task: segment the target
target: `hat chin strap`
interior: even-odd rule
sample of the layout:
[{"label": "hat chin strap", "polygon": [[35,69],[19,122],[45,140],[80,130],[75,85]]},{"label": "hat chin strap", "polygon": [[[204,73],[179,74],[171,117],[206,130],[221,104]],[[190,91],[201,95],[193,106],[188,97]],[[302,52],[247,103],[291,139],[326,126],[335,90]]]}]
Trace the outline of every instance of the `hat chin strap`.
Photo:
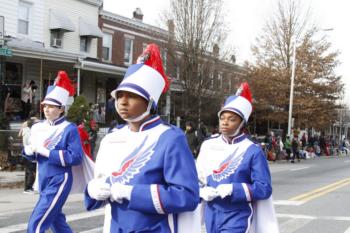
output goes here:
[{"label": "hat chin strap", "polygon": [[[144,119],[146,116],[150,115],[150,111],[152,107],[154,101],[155,100],[151,99],[150,100],[147,107],[146,111],[140,115],[136,117],[132,118],[122,118],[124,121],[129,122],[138,122]],[[117,104],[115,104],[116,109],[119,115],[119,110]]]},{"label": "hat chin strap", "polygon": [[236,130],[232,135],[228,135],[229,137],[233,137],[237,136],[240,132],[240,131],[242,128],[244,124],[244,120],[242,118],[242,121]]}]

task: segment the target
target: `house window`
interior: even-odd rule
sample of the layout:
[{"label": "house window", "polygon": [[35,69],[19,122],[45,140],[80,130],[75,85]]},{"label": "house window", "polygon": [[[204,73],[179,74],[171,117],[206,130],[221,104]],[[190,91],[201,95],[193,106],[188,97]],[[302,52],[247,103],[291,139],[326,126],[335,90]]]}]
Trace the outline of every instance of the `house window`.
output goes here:
[{"label": "house window", "polygon": [[223,73],[221,72],[218,73],[218,80],[220,89],[221,88],[223,87]]},{"label": "house window", "polygon": [[162,62],[165,73],[166,72],[167,64],[167,51],[166,49],[162,49],[161,52]]},{"label": "house window", "polygon": [[214,85],[214,74],[212,71],[209,73],[209,77],[210,83],[209,82],[210,89],[213,89]]},{"label": "house window", "polygon": [[146,48],[148,44],[147,43],[143,43],[142,46],[142,50],[143,52]]},{"label": "house window", "polygon": [[103,33],[102,51],[102,59],[105,61],[111,61],[111,57],[112,43],[112,35],[107,33]]},{"label": "house window", "polygon": [[176,79],[179,80],[180,79],[180,75],[181,69],[180,71],[180,67],[177,63],[176,68]]},{"label": "house window", "polygon": [[30,13],[30,11],[31,5],[27,3],[19,1],[18,14],[18,33],[26,35],[30,34],[29,33]]},{"label": "house window", "polygon": [[80,39],[80,51],[83,52],[88,52],[89,50],[90,40],[89,38],[85,36],[81,36]]},{"label": "house window", "polygon": [[51,36],[50,43],[51,47],[60,48],[62,47],[63,31],[61,30],[51,30]]},{"label": "house window", "polygon": [[133,39],[129,38],[125,38],[124,47],[124,62],[126,65],[130,65],[132,62],[133,45]]}]

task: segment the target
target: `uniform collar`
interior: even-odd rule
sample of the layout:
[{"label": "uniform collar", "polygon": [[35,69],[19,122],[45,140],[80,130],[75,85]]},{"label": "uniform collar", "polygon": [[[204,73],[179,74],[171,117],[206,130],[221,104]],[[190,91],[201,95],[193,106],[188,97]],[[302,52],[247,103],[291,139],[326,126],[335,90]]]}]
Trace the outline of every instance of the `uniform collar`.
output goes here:
[{"label": "uniform collar", "polygon": [[56,119],[57,120],[51,121],[47,120],[48,124],[52,126],[60,124],[65,121],[65,116],[63,116]]},{"label": "uniform collar", "polygon": [[158,125],[162,123],[162,120],[161,120],[159,115],[154,115],[156,116],[153,116],[143,123],[142,124],[139,129],[139,132],[147,130],[153,128]]},{"label": "uniform collar", "polygon": [[222,140],[226,143],[229,144],[235,144],[240,142],[246,138],[246,135],[243,133],[239,135],[238,134],[235,138],[234,136],[230,142],[224,135],[221,135]]}]

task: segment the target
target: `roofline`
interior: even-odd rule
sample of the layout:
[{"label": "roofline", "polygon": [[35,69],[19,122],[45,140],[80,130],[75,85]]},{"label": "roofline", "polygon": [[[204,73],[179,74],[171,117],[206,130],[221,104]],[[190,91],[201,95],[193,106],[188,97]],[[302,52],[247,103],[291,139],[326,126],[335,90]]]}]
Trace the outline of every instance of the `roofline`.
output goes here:
[{"label": "roofline", "polygon": [[114,22],[137,29],[148,32],[152,31],[153,33],[157,33],[166,38],[170,37],[168,31],[142,22],[142,21],[137,20],[119,15],[108,11],[102,10],[101,9],[99,14],[103,17],[101,18]]},{"label": "roofline", "polygon": [[101,5],[102,7],[103,1],[104,0],[78,0],[82,2],[83,2],[96,6],[100,7]]},{"label": "roofline", "polygon": [[13,56],[16,56],[30,58],[42,59],[45,60],[58,61],[70,63],[75,63],[77,62],[79,57],[81,57],[77,54],[65,53],[56,53],[58,52],[43,50],[45,51],[38,51],[27,49],[22,49],[18,48],[10,47],[13,52]]}]

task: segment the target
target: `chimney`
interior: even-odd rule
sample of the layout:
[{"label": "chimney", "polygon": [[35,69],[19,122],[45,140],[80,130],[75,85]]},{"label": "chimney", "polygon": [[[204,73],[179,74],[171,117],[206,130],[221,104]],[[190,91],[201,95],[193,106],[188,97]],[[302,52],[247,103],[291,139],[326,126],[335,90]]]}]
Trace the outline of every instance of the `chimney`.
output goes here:
[{"label": "chimney", "polygon": [[219,55],[219,46],[216,44],[214,44],[213,49],[213,53],[214,57],[218,57]]},{"label": "chimney", "polygon": [[143,14],[140,8],[136,8],[134,12],[133,13],[133,19],[141,21],[143,20]]},{"label": "chimney", "polygon": [[170,34],[174,34],[175,27],[174,20],[170,19],[169,21],[168,19],[168,30]]},{"label": "chimney", "polygon": [[235,55],[231,55],[231,59],[232,63],[234,63],[235,65],[236,61],[236,56]]}]

